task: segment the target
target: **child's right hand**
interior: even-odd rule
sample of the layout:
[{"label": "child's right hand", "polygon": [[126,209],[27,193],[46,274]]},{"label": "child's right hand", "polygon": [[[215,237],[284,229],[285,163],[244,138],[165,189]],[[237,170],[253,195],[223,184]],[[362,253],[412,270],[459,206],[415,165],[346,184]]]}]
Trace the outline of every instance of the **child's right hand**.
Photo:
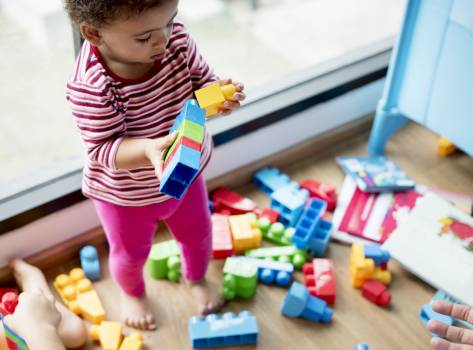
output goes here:
[{"label": "child's right hand", "polygon": [[161,181],[162,174],[163,162],[163,158],[166,151],[173,143],[176,138],[178,133],[176,131],[164,137],[159,138],[150,140],[145,147],[145,154],[146,156],[154,167],[157,178]]}]

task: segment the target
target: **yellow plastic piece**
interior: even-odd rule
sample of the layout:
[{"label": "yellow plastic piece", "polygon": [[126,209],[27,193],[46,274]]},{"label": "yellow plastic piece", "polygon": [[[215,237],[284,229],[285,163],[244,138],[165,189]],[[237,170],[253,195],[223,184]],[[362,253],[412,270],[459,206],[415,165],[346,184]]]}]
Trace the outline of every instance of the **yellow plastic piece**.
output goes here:
[{"label": "yellow plastic piece", "polygon": [[208,86],[199,90],[195,91],[195,95],[200,107],[206,111],[206,117],[210,117],[218,113],[221,108],[223,108],[224,101],[230,100],[236,91],[236,86],[232,84],[221,86],[217,83]]},{"label": "yellow plastic piece", "polygon": [[364,255],[363,246],[359,243],[354,243],[351,248],[350,263],[350,280],[353,287],[357,288],[361,288],[362,284],[373,276],[375,269],[375,262],[371,259],[366,259]]},{"label": "yellow plastic piece", "polygon": [[122,332],[123,328],[122,324],[118,322],[114,322],[104,321],[99,325],[95,325],[91,327],[90,332],[92,339],[96,341],[99,341],[103,350],[119,350],[119,348],[123,338],[123,334]]},{"label": "yellow plastic piece", "polygon": [[250,249],[259,247],[261,243],[262,234],[259,228],[258,223],[256,216],[252,212],[247,214],[237,215],[233,215],[229,217],[230,228],[232,233],[234,248],[234,252],[241,252]]},{"label": "yellow plastic piece", "polygon": [[386,270],[382,270],[381,268],[377,267],[376,267],[374,272],[372,278],[377,280],[381,282],[386,285],[388,285],[391,283],[392,275],[391,277],[391,272]]},{"label": "yellow plastic piece", "polygon": [[129,336],[125,338],[119,350],[142,350],[143,339],[142,335],[141,335],[137,333],[134,333]]},{"label": "yellow plastic piece", "polygon": [[455,145],[447,139],[445,137],[441,137],[438,142],[437,151],[437,155],[445,157],[456,152],[457,149]]}]

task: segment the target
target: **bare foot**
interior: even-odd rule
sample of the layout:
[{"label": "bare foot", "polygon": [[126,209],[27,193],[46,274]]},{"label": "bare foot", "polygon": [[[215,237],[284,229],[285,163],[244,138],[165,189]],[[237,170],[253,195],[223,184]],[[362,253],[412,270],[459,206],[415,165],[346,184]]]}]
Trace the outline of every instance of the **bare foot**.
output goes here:
[{"label": "bare foot", "polygon": [[[88,335],[85,323],[76,315],[61,303],[56,301],[56,306],[61,315],[61,321],[58,327],[58,333],[62,341],[67,348],[76,348],[82,346],[86,343]],[[38,268],[19,259],[14,259],[10,265],[13,270],[16,281],[23,291],[32,291],[39,288],[46,296],[54,296],[53,295],[43,274]]]},{"label": "bare foot", "polygon": [[210,313],[214,313],[219,311],[224,305],[224,300],[221,294],[217,292],[209,286],[205,279],[201,281],[195,282],[188,281],[192,292],[196,300],[199,315],[206,315]]},{"label": "bare foot", "polygon": [[157,327],[156,322],[154,317],[149,310],[150,309],[146,300],[146,296],[137,297],[131,296],[121,291],[121,302],[122,318],[125,324],[130,327],[142,330],[149,330],[147,331],[155,330]]}]

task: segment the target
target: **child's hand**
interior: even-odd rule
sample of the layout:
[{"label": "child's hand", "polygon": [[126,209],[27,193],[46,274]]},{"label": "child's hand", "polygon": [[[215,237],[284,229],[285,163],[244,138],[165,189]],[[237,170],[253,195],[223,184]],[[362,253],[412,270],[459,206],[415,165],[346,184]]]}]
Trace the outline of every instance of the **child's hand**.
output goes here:
[{"label": "child's hand", "polygon": [[[473,330],[453,326],[449,326],[436,320],[430,320],[427,326],[428,330],[447,339],[443,339],[436,337],[432,338],[431,343],[432,347],[437,350],[473,350]],[[444,301],[435,301],[432,305],[432,309],[436,312],[462,320],[473,324],[473,308],[464,305],[454,304]]]},{"label": "child's hand", "polygon": [[178,133],[176,131],[164,137],[159,138],[150,140],[145,147],[145,154],[146,156],[154,167],[157,178],[161,181],[162,175],[163,161],[164,155],[166,151],[172,144],[177,136]]},{"label": "child's hand", "polygon": [[246,97],[247,96],[243,93],[244,87],[243,83],[236,82],[232,82],[232,79],[226,79],[224,80],[217,81],[221,86],[229,84],[234,84],[236,87],[236,91],[234,95],[232,96],[231,101],[226,101],[224,104],[224,108],[220,110],[220,114],[224,116],[228,115],[234,110],[238,109],[240,106],[240,102],[244,101]]}]

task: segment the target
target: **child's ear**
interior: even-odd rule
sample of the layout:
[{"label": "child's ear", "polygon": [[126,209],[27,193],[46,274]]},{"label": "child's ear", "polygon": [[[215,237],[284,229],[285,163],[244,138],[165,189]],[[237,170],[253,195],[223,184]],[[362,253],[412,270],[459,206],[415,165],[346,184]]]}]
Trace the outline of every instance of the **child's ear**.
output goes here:
[{"label": "child's ear", "polygon": [[102,38],[98,29],[98,28],[88,23],[84,22],[82,23],[81,23],[79,28],[80,32],[84,39],[88,41],[95,46],[99,46],[102,42]]}]

